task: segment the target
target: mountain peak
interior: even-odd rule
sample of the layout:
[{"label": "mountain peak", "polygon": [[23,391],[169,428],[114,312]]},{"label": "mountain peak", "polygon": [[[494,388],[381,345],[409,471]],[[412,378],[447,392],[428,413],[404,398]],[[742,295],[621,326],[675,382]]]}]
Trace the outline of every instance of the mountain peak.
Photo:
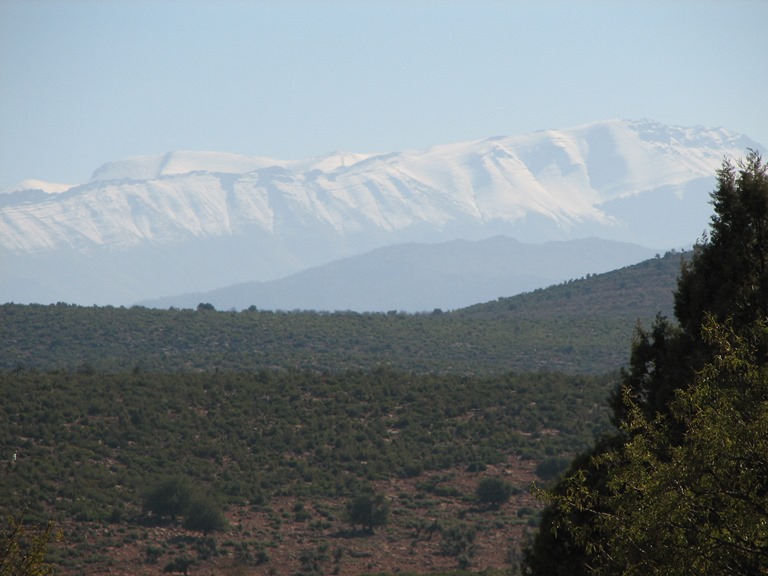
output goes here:
[{"label": "mountain peak", "polygon": [[16,186],[0,190],[0,195],[26,191],[41,191],[47,194],[56,194],[65,192],[75,185],[70,184],[49,182],[35,179],[25,179]]},{"label": "mountain peak", "polygon": [[91,181],[146,180],[152,180],[166,176],[170,176],[200,172],[231,174],[241,174],[271,166],[286,163],[263,157],[254,157],[231,153],[221,152],[193,151],[175,151],[160,155],[138,156],[105,163],[92,174]]},{"label": "mountain peak", "polygon": [[723,157],[738,158],[759,145],[739,134],[720,128],[667,126],[650,120],[609,120],[576,127],[433,146],[427,149],[377,154],[336,151],[306,160],[283,160],[221,152],[179,151],[108,162],[97,169],[88,183],[68,188],[65,194],[25,193],[4,195],[0,204],[0,254],[15,258],[5,266],[28,288],[1,292],[12,299],[29,298],[29,285],[54,286],[72,282],[79,299],[93,288],[68,278],[76,268],[84,279],[103,275],[90,269],[96,263],[119,272],[120,282],[105,278],[110,290],[124,290],[122,301],[154,298],[163,294],[200,291],[239,282],[273,279],[309,267],[399,242],[439,242],[459,238],[476,240],[500,234],[532,243],[593,236],[666,250],[693,244],[712,214],[708,198]]}]

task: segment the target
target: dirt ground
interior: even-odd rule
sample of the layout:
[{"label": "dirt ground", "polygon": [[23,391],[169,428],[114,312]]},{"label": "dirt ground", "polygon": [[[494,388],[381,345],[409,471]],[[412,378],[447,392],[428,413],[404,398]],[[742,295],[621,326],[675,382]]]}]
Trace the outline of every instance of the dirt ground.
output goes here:
[{"label": "dirt ground", "polygon": [[[79,522],[63,526],[64,541],[52,546],[49,558],[56,566],[56,574],[142,576],[176,572],[197,575],[249,576],[254,575],[306,575],[337,574],[343,576],[405,572],[422,574],[455,568],[508,570],[517,560],[521,546],[532,531],[540,505],[531,495],[535,463],[512,456],[503,464],[478,472],[454,470],[426,473],[416,478],[391,480],[375,484],[375,489],[387,497],[390,512],[386,525],[376,528],[373,535],[351,527],[344,519],[345,501],[324,500],[318,501],[277,498],[260,507],[241,507],[228,510],[229,530],[210,536],[177,528],[120,523],[100,525]],[[501,476],[516,489],[510,501],[496,509],[478,504],[474,498],[475,488],[483,477]]]}]

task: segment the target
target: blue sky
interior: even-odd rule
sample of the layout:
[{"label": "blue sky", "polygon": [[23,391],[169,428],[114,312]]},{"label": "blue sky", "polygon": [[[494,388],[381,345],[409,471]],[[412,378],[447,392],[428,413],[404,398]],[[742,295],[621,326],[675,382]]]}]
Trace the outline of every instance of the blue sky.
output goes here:
[{"label": "blue sky", "polygon": [[722,126],[745,134],[768,147],[768,58],[768,2],[761,0],[570,1],[432,0],[259,1],[231,0],[1,0],[0,5],[0,189],[30,178],[73,183],[85,181],[101,163],[126,157],[178,150],[215,150],[288,159],[318,156],[336,149],[358,152],[387,152],[550,128],[565,128],[609,118],[651,118],[668,124]]}]

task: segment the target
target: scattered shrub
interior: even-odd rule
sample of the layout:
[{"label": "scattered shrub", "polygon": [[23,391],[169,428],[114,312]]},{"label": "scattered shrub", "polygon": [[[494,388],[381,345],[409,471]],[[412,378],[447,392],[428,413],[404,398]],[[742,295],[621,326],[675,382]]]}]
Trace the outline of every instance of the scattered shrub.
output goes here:
[{"label": "scattered shrub", "polygon": [[374,528],[386,524],[388,518],[389,506],[383,494],[374,494],[365,492],[357,495],[350,500],[347,504],[347,518],[352,526],[361,525],[362,529],[372,533]]},{"label": "scattered shrub", "polygon": [[160,518],[170,517],[171,521],[175,521],[177,517],[185,513],[190,505],[192,497],[192,489],[191,484],[187,478],[177,476],[163,480],[158,483],[149,490],[145,495],[143,508],[145,512],[149,512]]},{"label": "scattered shrub", "polygon": [[463,569],[468,567],[472,558],[476,551],[476,530],[473,525],[465,524],[456,524],[442,530],[442,538],[440,544],[440,550],[443,555],[457,558],[459,567]]},{"label": "scattered shrub", "polygon": [[201,497],[196,497],[190,504],[188,508],[185,512],[185,519],[183,525],[185,529],[201,531],[206,535],[211,532],[222,531],[227,527],[227,522],[222,511],[218,505],[209,499],[205,499]]},{"label": "scattered shrub", "polygon": [[184,556],[180,556],[175,558],[164,566],[163,571],[165,573],[181,573],[185,575],[189,574],[189,568],[195,564],[195,561],[186,555]]},{"label": "scattered shrub", "polygon": [[512,485],[508,482],[498,477],[489,477],[483,479],[479,482],[476,490],[476,494],[478,501],[496,508],[509,501],[513,491]]},{"label": "scattered shrub", "polygon": [[553,480],[569,468],[571,460],[565,457],[559,456],[555,456],[553,457],[548,457],[538,464],[535,470],[536,475],[545,481]]}]

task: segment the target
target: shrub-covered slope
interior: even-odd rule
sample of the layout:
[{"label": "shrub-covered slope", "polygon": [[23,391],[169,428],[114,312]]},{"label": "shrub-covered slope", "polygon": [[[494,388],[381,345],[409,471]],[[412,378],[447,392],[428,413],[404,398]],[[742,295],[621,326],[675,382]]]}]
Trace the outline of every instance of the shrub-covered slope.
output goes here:
[{"label": "shrub-covered slope", "polygon": [[[90,372],[0,372],[0,448],[0,511],[3,515],[25,513],[27,520],[53,519],[66,532],[63,543],[54,547],[52,558],[59,574],[150,574],[192,566],[207,573],[234,574],[362,573],[373,569],[417,568],[421,571],[477,561],[481,566],[503,568],[508,560],[505,553],[519,548],[523,527],[534,521],[536,506],[527,494],[534,468],[543,480],[551,477],[608,425],[602,400],[613,382],[607,377],[542,374],[477,378],[457,375],[420,375],[382,370],[335,373],[289,371],[103,374]],[[390,526],[375,538],[356,533],[345,520],[344,501],[370,488],[383,491],[391,510]],[[508,475],[516,495],[504,508],[488,511],[474,500],[474,488],[487,470]],[[152,495],[168,483],[179,488],[159,509]],[[472,555],[455,548],[456,530],[472,535]],[[197,507],[182,505],[188,485]],[[307,572],[310,556],[321,568]],[[223,534],[206,534],[211,525]],[[214,525],[201,510],[213,513]],[[341,550],[333,561],[329,550]],[[175,509],[183,518],[170,518]],[[224,524],[215,510],[224,511]]]},{"label": "shrub-covered slope", "polygon": [[84,307],[65,305],[0,305],[0,369],[33,368],[47,370],[63,368],[117,372],[133,370],[164,371],[214,370],[250,370],[280,368],[340,371],[385,366],[409,371],[474,374],[496,374],[512,371],[553,370],[584,373],[602,373],[624,366],[637,319],[649,325],[657,312],[671,314],[672,294],[682,255],[672,253],[633,266],[453,312],[412,315],[393,312],[384,314],[243,311],[219,312],[201,307],[196,310],[158,310],[142,308]]}]

